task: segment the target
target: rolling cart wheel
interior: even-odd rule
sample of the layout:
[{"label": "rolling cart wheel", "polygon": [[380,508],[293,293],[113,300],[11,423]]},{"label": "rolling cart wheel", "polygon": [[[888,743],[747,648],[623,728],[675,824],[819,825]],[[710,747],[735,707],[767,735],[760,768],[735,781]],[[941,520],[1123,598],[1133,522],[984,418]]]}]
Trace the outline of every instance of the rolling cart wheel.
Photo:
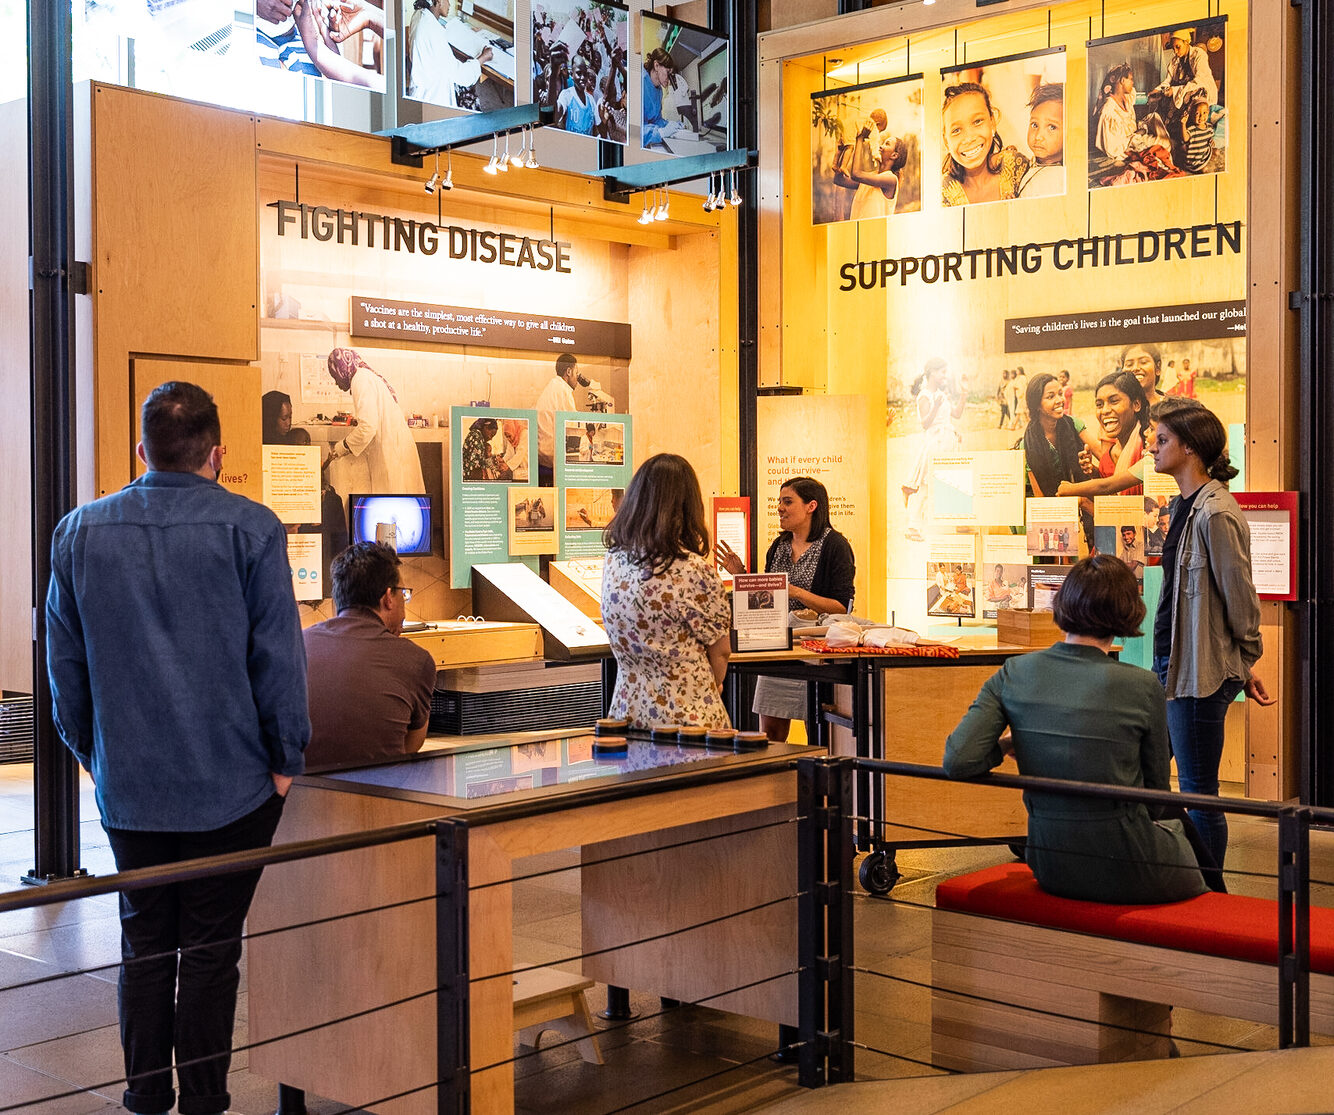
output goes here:
[{"label": "rolling cart wheel", "polygon": [[1014,857],[1021,862],[1025,861],[1026,857],[1026,843],[1022,841],[1009,843],[1008,847]]},{"label": "rolling cart wheel", "polygon": [[895,856],[892,852],[877,851],[866,855],[859,868],[858,879],[863,889],[873,895],[880,896],[887,895],[901,878],[901,874],[897,868]]}]

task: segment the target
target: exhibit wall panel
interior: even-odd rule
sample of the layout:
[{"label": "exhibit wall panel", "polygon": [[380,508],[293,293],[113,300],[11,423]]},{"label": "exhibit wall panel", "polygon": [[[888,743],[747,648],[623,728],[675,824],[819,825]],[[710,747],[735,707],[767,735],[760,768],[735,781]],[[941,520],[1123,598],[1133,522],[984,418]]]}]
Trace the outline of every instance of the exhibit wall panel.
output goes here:
[{"label": "exhibit wall panel", "polygon": [[97,494],[116,491],[132,478],[123,447],[136,420],[130,397],[130,361],[134,353],[247,361],[257,358],[257,232],[253,204],[255,194],[254,117],[111,86],[92,85],[92,132],[94,259],[95,396],[98,422]]},{"label": "exhibit wall panel", "polygon": [[[5,342],[0,348],[0,407],[16,419],[0,443],[0,520],[6,524],[3,558],[0,562],[0,688],[32,692],[32,644],[31,467],[28,268],[28,185],[25,173],[11,173],[0,199],[0,326]],[[27,101],[19,100],[0,106],[0,134],[7,150],[24,150],[27,143]]]}]

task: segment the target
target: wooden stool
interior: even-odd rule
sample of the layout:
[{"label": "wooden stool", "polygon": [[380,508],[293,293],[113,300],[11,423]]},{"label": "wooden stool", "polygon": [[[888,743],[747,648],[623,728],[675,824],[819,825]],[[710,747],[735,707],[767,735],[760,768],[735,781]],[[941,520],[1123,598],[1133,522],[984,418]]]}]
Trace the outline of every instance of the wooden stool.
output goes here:
[{"label": "wooden stool", "polygon": [[537,1048],[539,1036],[545,1030],[554,1030],[565,1039],[578,1039],[576,1045],[584,1061],[601,1065],[603,1061],[592,1024],[584,992],[595,984],[593,980],[553,968],[540,968],[522,972],[515,977],[513,989],[513,1025],[521,1044]]}]

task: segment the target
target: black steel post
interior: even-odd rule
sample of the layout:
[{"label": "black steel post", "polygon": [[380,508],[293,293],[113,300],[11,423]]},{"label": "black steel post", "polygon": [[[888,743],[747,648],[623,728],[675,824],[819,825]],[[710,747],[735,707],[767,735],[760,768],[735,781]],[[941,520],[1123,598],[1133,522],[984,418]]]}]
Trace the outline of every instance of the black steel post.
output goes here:
[{"label": "black steel post", "polygon": [[854,982],[850,968],[854,962],[854,917],[852,905],[852,889],[854,850],[852,813],[853,793],[853,771],[848,759],[833,760],[828,772],[829,812],[825,873],[825,901],[828,930],[823,965],[828,997],[827,1028],[823,1038],[828,1065],[828,1078],[831,1083],[848,1082],[854,1078]]},{"label": "black steel post", "polygon": [[278,1087],[278,1103],[276,1115],[307,1115],[304,1090],[280,1083]]},{"label": "black steel post", "polygon": [[610,1021],[628,1021],[638,1017],[638,1012],[633,1011],[630,1004],[630,994],[627,988],[608,984],[605,1009],[597,1014],[600,1018]]},{"label": "black steel post", "polygon": [[30,328],[32,556],[34,731],[34,866],[23,882],[41,883],[82,873],[79,869],[77,762],[57,737],[51,715],[51,694],[45,659],[46,629],[44,603],[50,572],[49,545],[56,524],[73,506],[72,374],[73,350],[71,291],[73,208],[70,174],[72,158],[71,7],[65,0],[31,0],[28,7],[29,81]]},{"label": "black steel post", "polygon": [[1310,905],[1310,863],[1309,836],[1311,820],[1310,809],[1302,807],[1282,807],[1278,819],[1278,905],[1279,1048],[1309,1045]]},{"label": "black steel post", "polygon": [[815,1087],[824,1083],[824,1069],[816,1038],[826,1027],[826,1007],[825,990],[818,967],[818,959],[824,952],[826,922],[820,891],[827,835],[824,825],[827,760],[814,758],[797,760],[797,842],[798,940],[798,1038],[800,1042],[798,1051],[799,1083],[805,1087]]},{"label": "black steel post", "polygon": [[[758,555],[757,528],[761,517],[756,502],[758,498],[757,453],[758,333],[758,185],[755,172],[738,175],[738,188],[744,202],[737,210],[737,357],[739,480],[740,494],[752,499],[750,551]],[[708,0],[710,27],[730,37],[732,61],[731,129],[732,147],[754,151],[758,145],[758,0]]]},{"label": "black steel post", "polygon": [[456,819],[441,819],[436,828],[437,1107],[438,1115],[460,1115],[470,1110],[470,1010],[469,943],[468,832],[467,825]]},{"label": "black steel post", "polygon": [[1302,494],[1302,554],[1305,576],[1303,593],[1301,715],[1302,801],[1323,806],[1334,804],[1334,747],[1331,743],[1334,690],[1334,483],[1334,382],[1334,360],[1328,348],[1334,339],[1334,175],[1334,91],[1326,80],[1325,61],[1334,56],[1334,28],[1328,5],[1309,0],[1301,4],[1302,48],[1300,115],[1300,289],[1292,293],[1291,304],[1299,311],[1300,439],[1299,487]]}]

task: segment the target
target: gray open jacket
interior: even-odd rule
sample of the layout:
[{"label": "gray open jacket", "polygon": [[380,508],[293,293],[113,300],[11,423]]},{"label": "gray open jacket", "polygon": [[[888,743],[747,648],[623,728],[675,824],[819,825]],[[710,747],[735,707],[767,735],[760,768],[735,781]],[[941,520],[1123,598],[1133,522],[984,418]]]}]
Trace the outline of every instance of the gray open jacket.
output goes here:
[{"label": "gray open jacket", "polygon": [[[1171,611],[1172,645],[1166,681],[1167,698],[1209,697],[1228,679],[1250,680],[1252,666],[1261,656],[1260,611],[1251,573],[1249,529],[1234,498],[1220,481],[1209,480],[1193,501],[1177,552]],[[1172,503],[1172,515],[1177,513],[1178,502]]]}]

